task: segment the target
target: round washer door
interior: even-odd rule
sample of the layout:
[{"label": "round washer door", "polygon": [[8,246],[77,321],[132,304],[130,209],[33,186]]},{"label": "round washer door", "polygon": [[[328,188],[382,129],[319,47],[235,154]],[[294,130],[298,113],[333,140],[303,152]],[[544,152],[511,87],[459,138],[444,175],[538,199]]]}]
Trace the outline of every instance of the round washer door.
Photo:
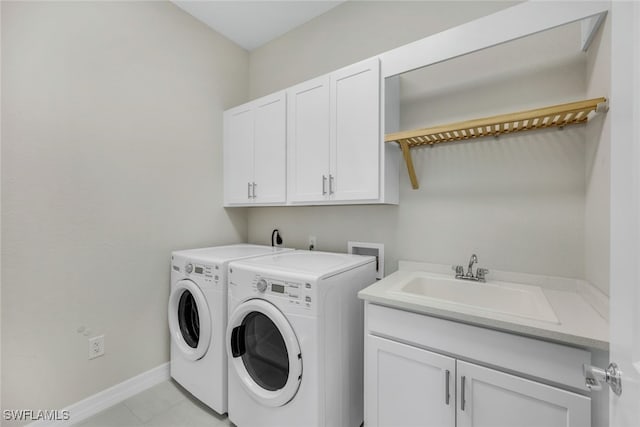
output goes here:
[{"label": "round washer door", "polygon": [[211,320],[208,306],[204,295],[198,286],[191,280],[180,280],[173,289],[170,296],[168,308],[169,328],[173,342],[184,356],[190,360],[197,360],[203,357],[208,349],[211,339]]},{"label": "round washer door", "polygon": [[269,302],[259,299],[253,299],[240,304],[229,317],[227,336],[229,363],[247,392],[257,401],[265,406],[276,407],[284,405],[294,397],[300,385],[302,374],[302,362],[300,348],[297,338],[290,324],[281,311]]}]

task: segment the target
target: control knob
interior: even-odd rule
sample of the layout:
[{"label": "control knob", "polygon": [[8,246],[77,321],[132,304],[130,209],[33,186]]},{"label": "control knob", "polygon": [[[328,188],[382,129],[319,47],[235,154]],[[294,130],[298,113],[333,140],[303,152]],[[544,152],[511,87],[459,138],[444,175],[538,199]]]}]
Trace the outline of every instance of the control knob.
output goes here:
[{"label": "control knob", "polygon": [[261,279],[256,283],[256,287],[259,292],[263,293],[265,292],[267,288],[267,284],[266,280],[262,279]]},{"label": "control knob", "polygon": [[188,274],[192,273],[193,271],[193,265],[190,263],[186,265],[185,270]]}]

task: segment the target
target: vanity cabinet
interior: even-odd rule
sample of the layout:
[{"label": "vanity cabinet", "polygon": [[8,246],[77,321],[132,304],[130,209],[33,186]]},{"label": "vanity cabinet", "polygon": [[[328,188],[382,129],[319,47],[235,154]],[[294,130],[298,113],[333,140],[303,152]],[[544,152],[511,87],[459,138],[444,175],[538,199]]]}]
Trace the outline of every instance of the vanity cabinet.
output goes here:
[{"label": "vanity cabinet", "polygon": [[[497,427],[539,426],[552,427],[583,427],[591,425],[591,398],[579,393],[584,389],[584,379],[581,375],[582,362],[590,361],[590,354],[583,350],[431,317],[380,306],[366,302],[365,366],[365,426],[388,427],[420,426]],[[570,364],[572,372],[565,372]]]},{"label": "vanity cabinet", "polygon": [[224,112],[224,206],[246,206],[284,204],[286,200],[286,97],[283,91],[247,103]]}]

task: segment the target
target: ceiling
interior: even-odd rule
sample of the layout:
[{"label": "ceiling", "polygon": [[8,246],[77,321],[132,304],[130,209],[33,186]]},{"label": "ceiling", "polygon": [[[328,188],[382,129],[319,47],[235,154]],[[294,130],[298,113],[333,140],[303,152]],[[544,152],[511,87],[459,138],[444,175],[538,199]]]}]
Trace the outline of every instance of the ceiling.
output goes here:
[{"label": "ceiling", "polygon": [[312,0],[279,1],[265,0],[254,1],[238,0],[219,1],[215,0],[193,1],[173,0],[174,4],[237,44],[250,51],[282,35],[296,27],[322,14],[346,1],[344,0],[334,1]]}]

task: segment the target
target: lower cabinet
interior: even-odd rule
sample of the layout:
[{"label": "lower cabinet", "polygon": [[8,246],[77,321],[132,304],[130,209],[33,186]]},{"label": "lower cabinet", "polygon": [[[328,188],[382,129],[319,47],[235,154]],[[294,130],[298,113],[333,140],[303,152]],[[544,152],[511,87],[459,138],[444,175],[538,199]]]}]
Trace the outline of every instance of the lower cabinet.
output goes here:
[{"label": "lower cabinet", "polygon": [[457,387],[457,426],[492,427],[584,427],[590,425],[590,398],[558,388],[470,363],[457,361],[456,367]]},{"label": "lower cabinet", "polygon": [[456,363],[455,359],[421,349],[374,336],[367,336],[367,363],[368,371],[364,374],[371,389],[365,389],[366,409],[365,422],[367,426],[391,427],[428,426],[454,426],[456,413],[455,396],[455,375]]},{"label": "lower cabinet", "polygon": [[[475,353],[477,346],[473,338],[474,330],[464,331],[470,325],[461,325],[462,334],[447,334],[432,352],[421,347],[428,344],[417,342],[413,343],[401,342],[411,335],[396,337],[387,333],[395,328],[392,322],[394,310],[387,310],[378,320],[369,311],[367,323],[375,329],[377,323],[388,329],[382,337],[368,329],[365,338],[365,427],[455,427],[587,427],[591,425],[591,398],[569,390],[575,387],[575,382],[563,387],[562,381],[555,378],[555,356],[562,360],[562,346],[540,341],[544,353],[546,345],[555,346],[549,361],[541,361],[541,366],[534,366],[531,371],[557,380],[544,379],[560,387],[553,386],[532,379],[527,367],[514,371],[522,359],[517,351],[530,351],[527,346],[536,344],[536,340],[513,336],[515,346],[509,357],[519,359],[502,371],[503,364],[491,359],[492,350],[488,347]],[[398,319],[399,335],[410,328],[407,321],[418,330],[420,317],[412,313],[412,318]],[[496,346],[497,358],[505,355],[505,349],[509,349],[510,334],[490,330],[504,340],[504,347]],[[579,350],[566,347],[568,353],[565,359],[570,360],[572,353]],[[518,340],[530,340],[526,345],[518,347]],[[458,350],[469,348],[469,356]],[[428,334],[437,335],[438,331],[431,329]],[[445,346],[450,342],[455,352]]]}]

